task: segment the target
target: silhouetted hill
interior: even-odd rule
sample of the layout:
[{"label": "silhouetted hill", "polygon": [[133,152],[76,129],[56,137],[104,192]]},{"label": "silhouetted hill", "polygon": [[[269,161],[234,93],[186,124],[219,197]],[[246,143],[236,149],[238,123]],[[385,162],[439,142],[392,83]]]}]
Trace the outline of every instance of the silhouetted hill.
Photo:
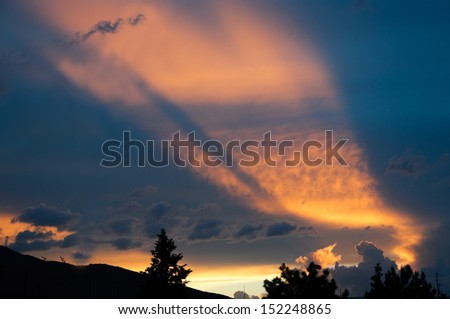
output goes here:
[{"label": "silhouetted hill", "polygon": [[[0,245],[0,298],[92,298],[105,299],[110,298],[129,299],[138,298],[139,287],[142,283],[142,279],[139,273],[122,268],[103,264],[91,264],[87,266],[79,266],[53,261],[46,261],[30,256],[22,254]],[[223,295],[205,292],[186,287],[182,298],[200,299],[229,298]]]}]

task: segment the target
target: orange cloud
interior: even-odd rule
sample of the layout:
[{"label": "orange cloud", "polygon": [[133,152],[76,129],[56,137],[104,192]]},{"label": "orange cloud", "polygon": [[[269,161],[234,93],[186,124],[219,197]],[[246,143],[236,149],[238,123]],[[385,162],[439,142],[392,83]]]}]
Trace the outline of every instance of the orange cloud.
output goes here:
[{"label": "orange cloud", "polygon": [[341,261],[342,257],[341,255],[336,255],[333,251],[337,244],[338,243],[333,244],[317,250],[309,254],[309,257],[301,256],[296,259],[296,263],[300,265],[302,268],[306,268],[310,262],[313,262],[320,265],[324,268],[328,268],[334,266],[336,263]]},{"label": "orange cloud", "polygon": [[[212,19],[204,20],[186,13],[173,2],[109,1],[89,1],[65,2],[46,0],[42,12],[55,25],[66,33],[87,30],[99,20],[133,16],[140,12],[147,18],[140,26],[123,28],[113,35],[95,36],[78,48],[80,52],[89,52],[88,56],[81,54],[49,53],[49,57],[69,79],[107,103],[119,104],[127,108],[139,106],[154,110],[157,118],[170,122],[170,118],[163,117],[152,103],[152,94],[156,93],[171,101],[210,137],[223,140],[255,137],[268,130],[276,129],[278,139],[291,138],[301,145],[303,141],[318,137],[331,119],[342,117],[332,77],[325,63],[305,39],[286,37],[282,26],[262,12],[251,12],[243,5],[227,2],[212,2],[208,8]],[[351,166],[305,167],[269,167],[263,164],[248,168],[198,168],[195,172],[260,212],[277,215],[288,215],[329,227],[362,227],[385,224],[393,227],[393,247],[384,248],[402,263],[415,262],[414,247],[420,242],[424,228],[417,220],[386,206],[376,189],[377,184],[369,172],[363,149],[353,142],[353,135],[344,119],[332,126],[351,140],[342,153]],[[327,118],[322,117],[322,110],[328,110]]]},{"label": "orange cloud", "polygon": [[[306,98],[332,98],[336,94],[326,69],[316,57],[316,53],[304,42],[294,41],[262,17],[251,13],[245,7],[219,2],[210,5],[210,14],[215,18],[205,22],[180,10],[172,2],[147,2],[131,1],[126,5],[122,2],[79,1],[75,3],[46,0],[42,14],[66,33],[73,33],[89,29],[92,25],[101,20],[132,16],[142,12],[146,20],[136,27],[123,27],[116,34],[98,35],[85,45],[96,53],[94,60],[78,62],[72,60],[67,56],[57,58],[59,67],[68,77],[108,102],[120,94],[127,106],[146,103],[140,98],[128,99],[128,94],[138,95],[128,74],[134,74],[149,88],[177,103],[202,105],[208,107],[249,104],[294,102]],[[123,72],[122,67],[127,68],[129,73]],[[109,86],[109,95],[105,93]]]},{"label": "orange cloud", "polygon": [[334,265],[335,263],[340,261],[342,257],[341,255],[336,255],[333,251],[337,244],[335,243],[333,244],[323,248],[319,249],[311,254],[311,259],[316,263],[323,266],[324,267],[329,267]]},{"label": "orange cloud", "polygon": [[9,242],[13,241],[17,233],[26,229],[25,225],[17,223],[12,224],[10,220],[16,216],[14,214],[6,213],[0,213],[0,244],[1,242],[2,246],[6,236],[10,237],[10,238]]},{"label": "orange cloud", "polygon": [[63,240],[67,236],[74,233],[69,231],[64,230],[62,231],[57,229],[57,227],[48,227],[50,226],[42,227],[35,227],[30,225],[26,223],[17,222],[11,223],[11,221],[14,217],[18,217],[14,214],[8,213],[0,213],[0,245],[4,243],[6,237],[8,237],[8,245],[14,243],[18,233],[28,230],[30,231],[53,232],[52,240]]}]

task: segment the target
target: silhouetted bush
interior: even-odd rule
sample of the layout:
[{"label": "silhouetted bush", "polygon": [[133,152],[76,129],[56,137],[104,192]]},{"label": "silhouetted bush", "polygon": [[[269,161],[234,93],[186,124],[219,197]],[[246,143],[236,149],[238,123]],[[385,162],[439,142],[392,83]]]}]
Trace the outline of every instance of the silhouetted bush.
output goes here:
[{"label": "silhouetted bush", "polygon": [[[397,270],[393,266],[383,275],[382,268],[379,263],[375,267],[375,273],[371,278],[371,288],[365,295],[366,298],[390,298],[388,299],[403,298],[409,299],[418,298],[434,298],[438,297],[437,290],[433,288],[431,283],[427,281],[424,272],[419,273],[419,272],[413,270],[409,264]],[[439,297],[444,297],[442,294]]]},{"label": "silhouetted bush", "polygon": [[[272,280],[264,280],[264,287],[268,295],[267,297],[275,299],[286,298],[339,298],[336,294],[337,286],[335,280],[330,278],[330,273],[328,269],[322,269],[321,266],[311,262],[304,272],[297,269],[291,269],[283,263],[280,267],[281,275],[276,277]],[[341,297],[348,297],[348,292],[346,289]]]}]

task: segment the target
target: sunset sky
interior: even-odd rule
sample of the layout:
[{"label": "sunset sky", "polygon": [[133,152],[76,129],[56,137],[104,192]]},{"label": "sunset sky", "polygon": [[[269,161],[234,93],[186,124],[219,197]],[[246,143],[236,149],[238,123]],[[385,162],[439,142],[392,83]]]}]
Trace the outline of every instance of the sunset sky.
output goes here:
[{"label": "sunset sky", "polygon": [[[9,248],[41,258],[58,261],[61,257],[73,264],[106,263],[138,271],[147,268],[155,236],[162,227],[173,237],[193,273],[189,277],[191,287],[231,295],[241,289],[254,296],[264,292],[261,281],[275,277],[282,262],[301,268],[312,260],[330,268],[339,286],[350,288],[352,297],[364,293],[376,262],[385,266],[409,264],[432,275],[437,271],[442,276],[443,290],[450,294],[450,37],[450,2],[446,0],[397,2],[376,0],[321,1],[215,0],[174,1],[127,0],[17,0],[0,2],[0,244],[9,236]],[[101,168],[102,144],[109,139],[121,140],[123,131],[130,131],[133,139],[161,141],[178,131],[185,135],[193,130],[201,141],[260,140],[267,131],[277,140],[294,140],[297,146],[310,139],[323,140],[326,130],[332,130],[335,140],[348,139],[341,153],[350,166],[338,165],[311,167],[303,165],[270,167],[262,163],[252,167],[137,167],[135,156],[132,167]]]}]

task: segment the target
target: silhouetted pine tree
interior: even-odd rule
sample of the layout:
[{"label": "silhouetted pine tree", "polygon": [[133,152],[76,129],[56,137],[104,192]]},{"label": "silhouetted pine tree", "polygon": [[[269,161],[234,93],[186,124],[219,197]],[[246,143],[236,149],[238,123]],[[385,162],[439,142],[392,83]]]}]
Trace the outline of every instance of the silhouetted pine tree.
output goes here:
[{"label": "silhouetted pine tree", "polygon": [[151,264],[142,274],[145,282],[141,289],[141,296],[145,298],[176,298],[182,296],[183,289],[187,282],[186,278],[193,270],[186,268],[186,264],[179,265],[178,263],[182,260],[183,256],[181,253],[172,253],[176,248],[174,240],[168,237],[164,229],[161,229],[161,232],[157,236],[154,249],[150,251],[152,255]]},{"label": "silhouetted pine tree", "polygon": [[384,280],[383,282],[382,269],[379,263],[375,267],[375,273],[371,278],[371,290],[365,293],[365,298],[387,298],[391,299],[400,298],[413,299],[436,298],[437,294],[431,283],[427,281],[424,272],[419,273],[419,272],[413,270],[410,265],[402,266],[398,272],[393,266],[384,274]]},{"label": "silhouetted pine tree", "polygon": [[[280,267],[281,275],[276,277],[272,280],[264,280],[264,287],[268,295],[267,298],[279,299],[282,298],[339,298],[336,294],[337,286],[335,280],[330,278],[330,273],[328,269],[324,269],[320,275],[322,267],[313,262],[312,261],[304,272],[297,269],[291,269],[283,263]],[[348,291],[344,290],[343,296],[348,297]]]}]

